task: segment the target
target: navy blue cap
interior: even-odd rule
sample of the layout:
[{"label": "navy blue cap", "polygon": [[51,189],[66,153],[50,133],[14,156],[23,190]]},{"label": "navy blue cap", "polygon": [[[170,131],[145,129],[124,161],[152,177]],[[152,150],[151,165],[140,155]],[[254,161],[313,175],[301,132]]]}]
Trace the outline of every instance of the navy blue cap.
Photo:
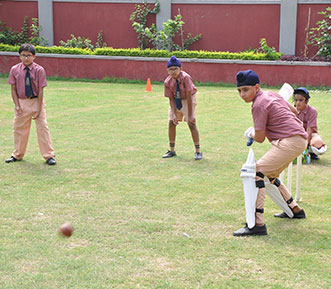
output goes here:
[{"label": "navy blue cap", "polygon": [[237,87],[246,86],[253,86],[260,83],[260,81],[258,76],[255,71],[249,70],[245,70],[247,71],[239,71],[236,75]]},{"label": "navy blue cap", "polygon": [[307,101],[310,97],[308,90],[304,87],[300,87],[296,89],[294,89],[294,94],[299,94],[305,97]]},{"label": "navy blue cap", "polygon": [[174,66],[181,67],[181,63],[175,56],[171,56],[170,60],[167,62],[167,68]]}]

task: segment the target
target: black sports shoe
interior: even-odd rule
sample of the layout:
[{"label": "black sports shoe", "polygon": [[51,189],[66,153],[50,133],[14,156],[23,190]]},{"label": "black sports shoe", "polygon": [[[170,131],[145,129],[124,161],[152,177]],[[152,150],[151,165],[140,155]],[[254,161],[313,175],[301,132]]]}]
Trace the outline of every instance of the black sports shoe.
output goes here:
[{"label": "black sports shoe", "polygon": [[176,156],[176,152],[174,151],[172,151],[168,150],[167,153],[162,156],[162,158],[170,158]]},{"label": "black sports shoe", "polygon": [[46,160],[46,163],[49,165],[55,165],[56,163],[55,159],[54,158],[50,158]]},{"label": "black sports shoe", "polygon": [[17,161],[21,161],[17,159],[13,156],[12,156],[8,159],[4,161],[7,163],[16,162]]},{"label": "black sports shoe", "polygon": [[202,153],[200,152],[196,152],[195,155],[195,160],[201,160],[202,158]]},{"label": "black sports shoe", "polygon": [[[292,213],[294,214],[293,219],[305,219],[306,217],[305,212],[302,208],[298,213]],[[274,217],[283,218],[291,218],[284,212],[276,214],[274,214]]]},{"label": "black sports shoe", "polygon": [[234,232],[233,231],[233,236],[239,237],[244,236],[264,235],[267,235],[267,229],[265,224],[262,226],[255,226],[251,229],[248,228],[247,223],[246,226]]}]

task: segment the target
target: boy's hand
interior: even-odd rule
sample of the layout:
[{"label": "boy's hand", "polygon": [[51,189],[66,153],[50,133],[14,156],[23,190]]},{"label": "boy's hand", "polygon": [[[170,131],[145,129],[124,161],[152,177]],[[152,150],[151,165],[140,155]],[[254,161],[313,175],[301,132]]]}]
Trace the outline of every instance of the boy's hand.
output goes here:
[{"label": "boy's hand", "polygon": [[177,114],[175,113],[173,113],[173,117],[172,121],[174,125],[178,125]]},{"label": "boy's hand", "polygon": [[254,134],[255,132],[253,127],[250,127],[245,131],[244,136],[246,137],[247,141],[247,146],[249,146],[253,144],[254,140]]},{"label": "boy's hand", "polygon": [[39,117],[40,113],[40,111],[37,111],[33,113],[33,117],[31,118],[36,119]]},{"label": "boy's hand", "polygon": [[17,115],[20,116],[22,116],[23,111],[22,110],[20,106],[15,106],[15,110]]},{"label": "boy's hand", "polygon": [[193,125],[197,124],[196,123],[196,119],[190,116],[188,118],[188,124]]}]

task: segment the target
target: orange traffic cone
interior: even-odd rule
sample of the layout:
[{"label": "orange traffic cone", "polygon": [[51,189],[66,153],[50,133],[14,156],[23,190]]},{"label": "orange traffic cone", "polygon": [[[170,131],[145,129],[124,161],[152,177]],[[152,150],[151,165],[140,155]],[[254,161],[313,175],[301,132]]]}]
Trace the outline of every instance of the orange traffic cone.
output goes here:
[{"label": "orange traffic cone", "polygon": [[152,90],[151,86],[151,82],[150,78],[147,79],[146,92],[151,92]]}]

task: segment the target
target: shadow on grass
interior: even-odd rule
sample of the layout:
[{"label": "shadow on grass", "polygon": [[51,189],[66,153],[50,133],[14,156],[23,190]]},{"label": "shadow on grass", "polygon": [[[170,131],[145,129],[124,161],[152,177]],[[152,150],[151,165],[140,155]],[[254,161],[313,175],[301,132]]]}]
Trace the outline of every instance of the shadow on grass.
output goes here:
[{"label": "shadow on grass", "polygon": [[320,159],[321,160],[313,160],[311,164],[309,165],[312,165],[322,167],[331,167],[331,162],[327,161],[329,160],[323,159],[323,155]]}]

